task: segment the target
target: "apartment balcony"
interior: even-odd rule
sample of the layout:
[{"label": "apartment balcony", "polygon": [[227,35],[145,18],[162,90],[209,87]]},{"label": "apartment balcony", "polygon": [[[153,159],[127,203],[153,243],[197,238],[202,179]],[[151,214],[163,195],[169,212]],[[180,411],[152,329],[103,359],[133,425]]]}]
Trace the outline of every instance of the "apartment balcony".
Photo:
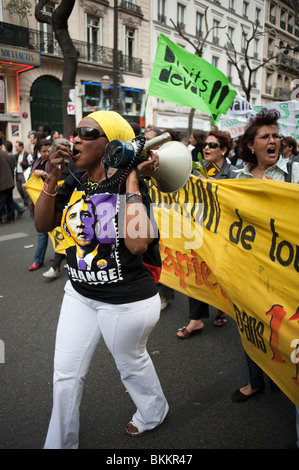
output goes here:
[{"label": "apartment balcony", "polygon": [[167,20],[166,16],[160,13],[158,13],[158,21],[163,24],[166,24]]},{"label": "apartment balcony", "polygon": [[[0,23],[0,43],[13,46],[39,51],[43,55],[58,58],[63,58],[63,54],[58,42],[53,34],[46,33],[1,22]],[[73,44],[79,53],[79,62],[85,62],[92,65],[108,68],[113,68],[113,48],[105,47],[88,43],[83,41],[73,40]],[[120,51],[118,51],[119,65],[123,72],[128,72],[139,75],[142,75],[142,59],[126,56]]]},{"label": "apartment balcony", "polygon": [[130,1],[126,1],[122,0],[119,6],[119,9],[122,10],[132,13],[138,16],[143,17],[143,14],[140,6],[136,5]]},{"label": "apartment balcony", "polygon": [[277,98],[282,99],[280,100],[286,101],[290,100],[291,92],[291,90],[287,88],[277,87],[274,91],[274,97]]},{"label": "apartment balcony", "polygon": [[277,65],[287,67],[293,70],[298,71],[299,71],[299,61],[293,58],[288,55],[281,53],[283,54],[279,54],[276,61]]}]

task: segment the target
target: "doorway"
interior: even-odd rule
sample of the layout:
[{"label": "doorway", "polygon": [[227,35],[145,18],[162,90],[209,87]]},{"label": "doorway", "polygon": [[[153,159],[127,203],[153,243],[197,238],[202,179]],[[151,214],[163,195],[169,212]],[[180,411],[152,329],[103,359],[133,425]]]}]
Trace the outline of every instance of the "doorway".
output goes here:
[{"label": "doorway", "polygon": [[62,102],[62,89],[60,80],[52,76],[46,76],[39,77],[33,84],[31,88],[31,97],[32,99],[30,104],[32,129],[37,131],[38,128],[41,123],[48,123],[52,131],[57,129],[59,133],[63,133]]}]

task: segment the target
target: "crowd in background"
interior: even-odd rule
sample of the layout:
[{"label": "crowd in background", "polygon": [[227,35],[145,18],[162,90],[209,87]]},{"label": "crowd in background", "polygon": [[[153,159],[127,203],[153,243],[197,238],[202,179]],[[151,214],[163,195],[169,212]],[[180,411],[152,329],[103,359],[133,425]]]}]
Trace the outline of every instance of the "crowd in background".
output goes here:
[{"label": "crowd in background", "polygon": [[[47,174],[47,164],[50,146],[55,139],[63,136],[57,131],[52,131],[48,124],[41,124],[36,131],[31,130],[25,143],[19,140],[13,146],[12,142],[0,137],[0,226],[9,223],[13,223],[24,215],[27,209],[33,218],[34,212],[34,206],[24,186],[26,182],[32,173],[45,179]],[[216,149],[212,145],[215,140],[219,143],[223,135],[220,130],[207,133],[194,129],[189,137],[179,133],[172,129],[158,129],[153,126],[147,126],[144,130],[140,128],[138,123],[130,123],[136,135],[144,135],[145,140],[149,140],[165,132],[170,132],[172,140],[183,142],[190,150],[195,169],[197,163],[202,159],[208,165],[204,155],[209,156],[209,149]],[[219,173],[223,172],[224,168],[237,169],[243,169],[246,164],[240,155],[239,146],[239,139],[233,140],[230,137],[231,145],[224,146],[226,150],[222,155],[219,166]],[[190,319],[188,326],[178,330],[177,337],[181,339],[188,339],[203,329],[202,317],[192,316],[196,310],[207,311],[208,306],[198,301],[195,306],[191,303],[196,299],[189,299]],[[281,139],[280,155],[289,162],[299,162],[299,144],[292,136],[286,136]],[[33,262],[29,267],[29,271],[34,271],[42,267],[48,243],[48,233],[38,233],[38,245]],[[52,260],[54,265],[42,275],[48,279],[54,279],[60,276],[60,266],[64,256],[54,253]],[[160,284],[161,310],[165,309],[173,298],[172,290]],[[226,322],[226,315],[222,312],[218,312],[216,320],[221,322],[217,326],[223,326]],[[14,187],[20,196],[15,197]],[[195,172],[201,178],[203,175]],[[230,174],[225,178],[232,178]],[[209,315],[205,313],[204,318]],[[297,416],[299,412],[297,408]]]}]

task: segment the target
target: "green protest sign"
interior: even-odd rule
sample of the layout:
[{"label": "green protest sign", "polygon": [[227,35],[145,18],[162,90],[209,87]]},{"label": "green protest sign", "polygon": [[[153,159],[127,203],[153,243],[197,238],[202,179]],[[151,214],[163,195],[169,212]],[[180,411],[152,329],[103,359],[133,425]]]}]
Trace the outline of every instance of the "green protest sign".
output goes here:
[{"label": "green protest sign", "polygon": [[198,109],[210,115],[216,120],[221,114],[225,114],[231,105],[236,95],[236,91],[232,88],[224,74],[205,60],[187,51],[174,43],[167,37],[161,34],[159,38],[156,54],[149,87],[148,94],[163,100]]}]

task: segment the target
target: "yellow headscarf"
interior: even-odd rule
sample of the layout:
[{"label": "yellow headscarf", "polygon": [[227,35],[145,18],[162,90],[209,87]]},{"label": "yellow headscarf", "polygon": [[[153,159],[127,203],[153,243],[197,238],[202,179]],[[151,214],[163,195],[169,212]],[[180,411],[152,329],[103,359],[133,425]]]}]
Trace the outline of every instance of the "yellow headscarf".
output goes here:
[{"label": "yellow headscarf", "polygon": [[123,141],[131,141],[135,137],[135,133],[129,123],[118,113],[114,111],[97,111],[90,114],[86,117],[94,119],[101,127],[105,133],[109,141],[116,139]]}]

